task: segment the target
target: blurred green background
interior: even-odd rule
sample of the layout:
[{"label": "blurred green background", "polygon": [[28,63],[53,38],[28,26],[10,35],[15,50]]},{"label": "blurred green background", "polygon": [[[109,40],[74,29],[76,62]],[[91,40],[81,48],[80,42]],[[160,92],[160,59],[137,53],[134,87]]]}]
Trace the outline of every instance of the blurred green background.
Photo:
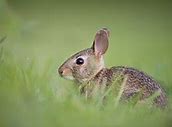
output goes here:
[{"label": "blurred green background", "polygon": [[89,104],[82,99],[71,82],[60,78],[57,74],[56,70],[68,57],[84,48],[91,46],[96,31],[103,27],[109,28],[111,32],[109,49],[105,56],[105,62],[108,67],[112,66],[123,65],[135,67],[146,72],[154,77],[159,81],[166,90],[169,98],[170,106],[171,107],[172,85],[172,2],[165,0],[159,1],[147,0],[143,1],[135,0],[128,1],[108,0],[106,1],[96,0],[23,0],[0,0],[0,38],[6,37],[5,41],[0,44],[0,106],[0,126],[32,127],[45,126],[136,126],[171,126],[172,115],[171,108],[164,113],[158,110],[153,112],[137,109],[131,111],[127,107],[114,109],[113,106],[107,107],[103,110],[101,110],[93,104]]}]

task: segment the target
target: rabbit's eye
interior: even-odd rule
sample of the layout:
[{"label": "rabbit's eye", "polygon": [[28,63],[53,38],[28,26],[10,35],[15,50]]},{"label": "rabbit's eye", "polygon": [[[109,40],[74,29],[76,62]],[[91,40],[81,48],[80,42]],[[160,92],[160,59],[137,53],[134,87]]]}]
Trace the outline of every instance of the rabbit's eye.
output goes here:
[{"label": "rabbit's eye", "polygon": [[78,58],[76,61],[77,66],[78,65],[82,65],[84,63],[84,59],[82,58]]}]

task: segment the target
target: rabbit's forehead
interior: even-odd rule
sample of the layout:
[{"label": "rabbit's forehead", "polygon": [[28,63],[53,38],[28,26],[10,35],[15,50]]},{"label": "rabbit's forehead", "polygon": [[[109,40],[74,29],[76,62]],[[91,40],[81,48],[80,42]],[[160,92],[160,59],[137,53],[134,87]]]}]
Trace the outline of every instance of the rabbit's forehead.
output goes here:
[{"label": "rabbit's forehead", "polygon": [[93,50],[91,49],[86,49],[84,50],[83,50],[73,55],[72,59],[73,59],[82,58],[80,57],[84,58],[88,58],[90,56],[94,55]]},{"label": "rabbit's forehead", "polygon": [[81,55],[77,57],[76,57],[75,61],[76,60],[79,58],[81,58],[85,60],[90,56],[87,55]]}]

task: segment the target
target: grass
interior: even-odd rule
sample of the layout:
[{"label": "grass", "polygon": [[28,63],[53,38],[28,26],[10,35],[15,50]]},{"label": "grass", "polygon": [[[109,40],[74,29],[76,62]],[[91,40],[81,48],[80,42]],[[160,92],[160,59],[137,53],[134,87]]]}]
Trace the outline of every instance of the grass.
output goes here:
[{"label": "grass", "polygon": [[[1,76],[0,85],[1,83],[0,90],[1,88],[0,97],[1,102],[0,109],[0,114],[1,120],[0,124],[2,127],[9,126],[19,126],[23,127],[38,126],[89,126],[159,126],[171,126],[171,103],[168,109],[164,110],[149,108],[143,105],[139,105],[138,107],[133,107],[126,105],[119,104],[115,106],[114,102],[109,103],[105,106],[95,100],[100,98],[98,97],[91,101],[86,100],[85,97],[81,96],[78,89],[74,85],[69,83],[64,84],[57,84],[57,80],[53,72],[53,68],[49,73],[45,68],[44,73],[38,73],[36,65],[38,64],[32,62],[27,65],[22,64],[14,62],[10,56],[6,56],[1,63],[0,70],[0,78]],[[47,68],[49,69],[51,64],[49,64]]]},{"label": "grass", "polygon": [[[14,0],[12,1],[0,0],[0,41],[0,64],[0,127],[26,127],[83,126],[115,126],[119,127],[130,126],[144,126],[170,127],[172,118],[172,81],[171,77],[172,73],[172,59],[171,28],[172,24],[171,11],[171,2],[117,2],[112,1],[99,3],[90,1],[83,3],[76,1],[72,3],[50,1],[44,2],[30,0],[29,3],[26,1]],[[135,107],[128,105],[119,104],[116,98],[111,99],[108,104],[104,105],[101,103],[102,97],[96,94],[94,100],[87,100],[84,96],[80,96],[78,87],[70,81],[65,80],[58,76],[56,71],[62,62],[72,54],[91,45],[92,40],[96,31],[100,28],[106,26],[111,29],[110,46],[105,57],[105,61],[107,66],[123,65],[132,66],[148,73],[157,79],[166,90],[169,101],[169,105],[167,109],[163,110],[147,107],[144,105],[139,105]]]}]

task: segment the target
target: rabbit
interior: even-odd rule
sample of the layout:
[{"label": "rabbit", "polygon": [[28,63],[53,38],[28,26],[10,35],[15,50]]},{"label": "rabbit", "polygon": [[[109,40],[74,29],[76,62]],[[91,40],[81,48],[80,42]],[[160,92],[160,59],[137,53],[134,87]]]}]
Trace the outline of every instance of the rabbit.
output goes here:
[{"label": "rabbit", "polygon": [[[154,105],[157,107],[166,107],[167,103],[167,98],[166,94],[164,90],[156,80],[155,80],[150,76],[143,72],[131,67],[121,66],[115,66],[110,68],[110,69],[105,67],[103,55],[105,54],[107,50],[109,45],[109,40],[110,32],[107,28],[103,28],[96,32],[96,34],[93,43],[91,47],[83,50],[73,55],[69,58],[58,68],[58,72],[61,77],[75,81],[78,84],[90,84],[97,86],[111,86],[120,75],[121,85],[124,84],[123,88],[122,93],[120,100],[126,101],[126,102],[132,98],[134,98],[135,95],[139,94],[139,102],[143,102],[148,98],[152,96],[157,92],[159,92],[159,93],[153,100],[152,105]],[[82,93],[84,93],[84,90],[82,90]]]}]

